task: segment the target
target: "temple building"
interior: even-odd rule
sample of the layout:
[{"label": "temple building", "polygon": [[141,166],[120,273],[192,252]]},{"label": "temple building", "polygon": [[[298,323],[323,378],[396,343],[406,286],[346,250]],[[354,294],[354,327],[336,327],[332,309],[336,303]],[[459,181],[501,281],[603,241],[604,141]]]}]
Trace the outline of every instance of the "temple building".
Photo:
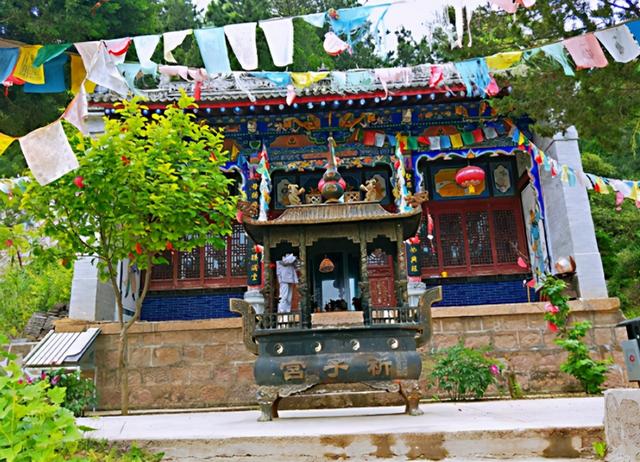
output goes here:
[{"label": "temple building", "polygon": [[[366,194],[390,213],[397,212],[398,187],[396,145],[400,143],[405,172],[405,184],[409,194],[428,192],[416,241],[417,253],[411,256],[407,271],[427,285],[443,285],[443,301],[438,306],[461,306],[535,301],[535,291],[524,283],[553,268],[551,262],[560,257],[575,257],[581,297],[606,297],[606,289],[584,188],[571,188],[537,166],[531,155],[513,140],[514,126],[527,133],[527,120],[515,121],[500,117],[483,98],[466,94],[464,85],[454,83],[434,90],[416,74],[412,81],[376,90],[371,84],[337,89],[334,81],[321,81],[302,91],[289,106],[284,99],[284,90],[260,78],[246,79],[241,90],[232,82],[220,81],[202,89],[200,107],[194,111],[199,119],[225,130],[225,147],[232,156],[226,170],[257,210],[261,175],[256,172],[261,152],[268,158],[270,180],[267,219],[276,220],[295,199],[308,205],[322,201],[317,187],[329,159],[328,137],[334,140],[339,172],[346,183],[344,203],[364,202]],[[254,246],[240,222],[236,224],[224,250],[206,246],[189,252],[168,254],[171,265],[154,267],[150,294],[146,300],[141,319],[150,321],[230,317],[228,299],[243,297],[249,286],[262,286],[262,268],[256,271]],[[351,310],[360,279],[352,250],[336,241],[309,247],[309,280],[316,304],[321,310],[331,300],[343,300]],[[393,306],[397,300],[393,282],[397,277],[392,256],[381,242],[367,257],[372,306]],[[542,149],[580,170],[577,142],[569,138],[542,141]],[[149,111],[160,111],[179,96],[177,84],[167,84],[160,90],[149,92]],[[92,107],[96,121],[111,114],[114,100],[111,94],[95,94]],[[463,168],[478,176],[475,187],[456,183],[456,176]],[[326,257],[337,263],[335,272],[328,275],[318,272],[319,261]],[[293,186],[302,193],[293,197]],[[369,183],[375,190],[366,192]],[[577,219],[586,226],[576,226]]]},{"label": "temple building", "polygon": [[[411,77],[396,83],[374,81],[369,70],[343,80],[337,72],[286,97],[288,89],[260,76],[220,77],[195,85],[199,107],[191,109],[197,120],[223,129],[230,160],[223,171],[235,181],[242,209],[223,250],[208,245],[189,252],[166,252],[170,264],[153,267],[151,291],[145,300],[138,332],[146,346],[131,366],[141,368],[140,388],[149,393],[132,396],[133,407],[200,406],[251,402],[253,359],[241,350],[240,319],[230,309],[230,299],[244,299],[259,313],[274,313],[278,306],[277,264],[290,252],[298,259],[299,284],[293,291],[291,309],[303,325],[312,313],[331,311],[356,311],[416,305],[420,295],[433,286],[442,286],[442,300],[433,304],[434,334],[430,351],[454,344],[458,338],[470,339],[473,345],[491,344],[499,357],[509,351],[523,361],[512,368],[522,374],[524,390],[557,391],[565,389],[558,372],[542,372],[555,386],[539,384],[541,375],[533,364],[546,353],[559,365],[555,343],[547,339],[536,287],[543,273],[554,273],[557,259],[575,259],[575,272],[566,276],[580,309],[610,336],[594,342],[609,349],[616,343],[612,325],[619,319],[618,302],[608,295],[585,187],[561,180],[559,172],[550,172],[521,141],[523,135],[532,140],[548,157],[578,173],[582,171],[577,133],[573,130],[548,140],[529,132],[529,120],[512,120],[496,113],[487,100],[454,78],[437,87],[429,87],[429,76],[415,69]],[[114,297],[110,287],[99,280],[88,256],[76,262],[69,313],[73,320],[106,321],[116,320]],[[158,90],[140,91],[148,97],[146,114],[160,113],[180,96],[180,90],[195,91],[192,83],[164,81]],[[104,117],[114,117],[115,95],[97,92],[91,95],[91,131],[101,133]],[[327,201],[320,192],[329,170],[337,170],[341,192],[327,210],[313,206]],[[112,372],[98,373],[104,408],[117,406],[117,386]],[[159,366],[182,371],[185,379],[171,388],[167,381],[148,379]],[[355,222],[389,222],[389,230],[372,236],[355,236]],[[312,239],[300,241],[294,230],[310,222],[330,224]],[[103,327],[103,351],[115,348],[115,329]],[[208,395],[201,390],[214,382],[227,391]],[[123,278],[122,291],[134,297],[136,284]],[[198,383],[204,363],[213,371]],[[164,332],[164,337],[145,337],[147,332]]]}]

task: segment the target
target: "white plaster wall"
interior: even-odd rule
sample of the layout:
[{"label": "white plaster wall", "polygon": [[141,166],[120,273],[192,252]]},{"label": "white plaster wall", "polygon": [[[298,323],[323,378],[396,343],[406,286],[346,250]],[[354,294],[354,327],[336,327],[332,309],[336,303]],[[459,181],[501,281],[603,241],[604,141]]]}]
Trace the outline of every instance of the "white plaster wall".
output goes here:
[{"label": "white plaster wall", "polygon": [[105,320],[110,321],[114,320],[114,314],[115,298],[113,290],[110,284],[101,282],[98,277],[98,271],[96,267],[92,262],[92,257],[83,256],[78,258],[74,266],[69,309],[69,317],[72,319],[87,320],[91,321],[96,320]]},{"label": "white plaster wall", "polygon": [[[549,248],[552,265],[559,257],[573,256],[576,262],[580,296],[584,298],[604,298],[608,296],[601,259],[595,236],[595,231],[586,188],[579,183],[572,187],[561,181],[559,177],[554,178],[542,168],[541,177],[542,189],[545,206],[545,215],[549,241]],[[536,137],[535,142],[538,147],[561,165],[566,164],[578,172],[582,172],[582,167],[578,142],[578,133],[572,126],[566,133],[555,135],[552,139]]]}]

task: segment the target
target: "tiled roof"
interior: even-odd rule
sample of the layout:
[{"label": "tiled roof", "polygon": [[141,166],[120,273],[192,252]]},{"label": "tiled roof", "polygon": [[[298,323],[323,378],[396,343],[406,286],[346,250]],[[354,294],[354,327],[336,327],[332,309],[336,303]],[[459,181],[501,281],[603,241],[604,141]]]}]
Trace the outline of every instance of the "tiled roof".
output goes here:
[{"label": "tiled roof", "polygon": [[404,225],[405,239],[414,234],[420,221],[422,211],[420,207],[413,208],[410,212],[398,213],[387,212],[378,202],[352,202],[350,203],[336,203],[308,204],[297,206],[287,207],[279,217],[273,220],[259,221],[245,215],[243,221],[246,230],[253,239],[261,244],[263,234],[266,228],[288,226],[294,227],[368,222],[370,227],[381,221],[396,220]]},{"label": "tiled roof", "polygon": [[[202,82],[200,102],[254,101],[272,99],[285,99],[287,91],[286,87],[279,86],[267,79],[255,77],[248,73],[236,73],[225,75],[217,75]],[[372,83],[361,85],[337,84],[332,75],[304,89],[296,89],[297,98],[337,95],[352,95],[377,93],[384,92],[384,87],[373,75],[370,70]],[[138,91],[151,102],[161,102],[174,101],[180,97],[180,88],[193,95],[195,91],[195,82],[169,81],[164,75],[157,89],[147,89]],[[429,88],[429,82],[430,74],[427,67],[420,66],[413,68],[413,77],[410,82],[388,83],[387,88],[390,94],[403,90],[415,90],[424,89],[425,93],[435,92],[433,88]],[[121,99],[118,95],[108,92],[99,91],[89,96],[92,103],[111,103]],[[452,71],[445,75],[445,82],[447,86],[454,86],[462,84],[457,75]],[[441,91],[446,91],[445,87],[440,85]]]}]

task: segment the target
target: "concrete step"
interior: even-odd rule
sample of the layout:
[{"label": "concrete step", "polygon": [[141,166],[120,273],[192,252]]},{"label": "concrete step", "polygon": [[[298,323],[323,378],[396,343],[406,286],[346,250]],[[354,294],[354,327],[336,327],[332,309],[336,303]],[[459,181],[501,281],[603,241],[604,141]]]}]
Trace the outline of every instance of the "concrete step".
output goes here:
[{"label": "concrete step", "polygon": [[603,423],[604,404],[602,398],[563,398],[554,399],[460,403],[437,403],[421,405],[424,415],[416,417],[402,415],[402,408],[364,408],[331,410],[281,411],[281,418],[272,422],[258,423],[258,411],[215,412],[107,417],[80,419],[80,423],[97,429],[86,436],[117,441],[133,441],[152,450],[163,451],[169,461],[195,462],[206,461],[241,461],[312,462],[330,460],[366,461],[433,460],[462,461],[495,459],[510,460],[527,460],[563,458],[591,458],[593,442],[604,440]]}]

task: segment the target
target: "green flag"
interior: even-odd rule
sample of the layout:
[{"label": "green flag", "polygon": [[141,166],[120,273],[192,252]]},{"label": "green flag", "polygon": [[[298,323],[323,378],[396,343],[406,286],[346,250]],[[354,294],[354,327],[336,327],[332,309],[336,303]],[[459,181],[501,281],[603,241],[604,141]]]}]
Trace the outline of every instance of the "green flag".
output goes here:
[{"label": "green flag", "polygon": [[33,63],[33,67],[38,67],[58,56],[65,52],[71,45],[70,43],[66,43],[62,44],[55,44],[43,45],[38,51],[35,59]]}]

